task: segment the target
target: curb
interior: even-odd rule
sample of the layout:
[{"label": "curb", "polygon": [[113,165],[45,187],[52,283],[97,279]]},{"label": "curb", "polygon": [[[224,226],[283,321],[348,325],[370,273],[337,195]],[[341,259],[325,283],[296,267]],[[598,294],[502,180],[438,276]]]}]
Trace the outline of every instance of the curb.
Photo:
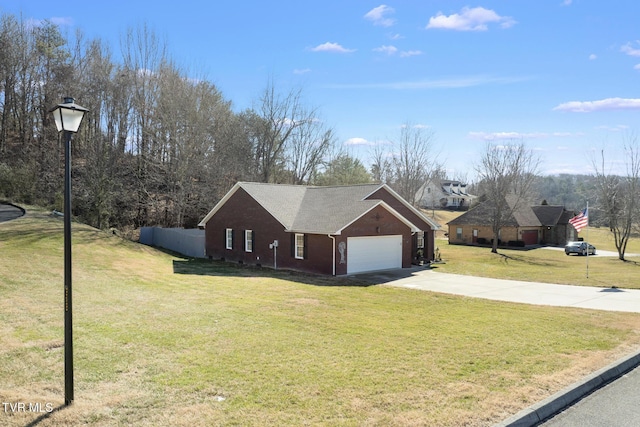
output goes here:
[{"label": "curb", "polygon": [[640,365],[640,350],[615,362],[593,373],[582,380],[539,402],[523,410],[511,417],[499,423],[494,425],[494,427],[530,427],[535,426],[560,412],[580,400],[587,395],[620,377]]}]

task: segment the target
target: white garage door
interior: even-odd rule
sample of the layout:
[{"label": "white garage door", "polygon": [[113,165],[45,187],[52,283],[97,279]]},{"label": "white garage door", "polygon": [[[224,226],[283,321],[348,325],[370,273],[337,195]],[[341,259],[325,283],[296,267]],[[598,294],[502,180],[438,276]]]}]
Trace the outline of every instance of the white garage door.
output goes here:
[{"label": "white garage door", "polygon": [[402,268],[402,235],[393,235],[391,236],[355,237],[349,237],[347,240],[347,274],[353,274],[363,272],[398,268]]}]

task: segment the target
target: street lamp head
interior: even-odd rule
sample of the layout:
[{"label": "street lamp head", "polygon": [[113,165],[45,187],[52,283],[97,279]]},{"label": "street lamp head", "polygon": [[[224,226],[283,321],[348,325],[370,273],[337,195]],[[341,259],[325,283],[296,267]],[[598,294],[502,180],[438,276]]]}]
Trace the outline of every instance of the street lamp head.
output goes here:
[{"label": "street lamp head", "polygon": [[59,104],[53,109],[51,111],[53,114],[55,122],[58,132],[65,131],[76,133],[78,130],[84,115],[89,110],[74,103],[74,99],[70,97],[65,97],[63,103]]}]

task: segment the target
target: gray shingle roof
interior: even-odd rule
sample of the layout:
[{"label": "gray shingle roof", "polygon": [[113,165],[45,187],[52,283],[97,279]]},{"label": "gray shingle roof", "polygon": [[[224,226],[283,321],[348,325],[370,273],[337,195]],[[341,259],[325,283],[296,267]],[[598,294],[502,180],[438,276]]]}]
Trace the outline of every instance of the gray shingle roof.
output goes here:
[{"label": "gray shingle roof", "polygon": [[565,210],[563,206],[551,205],[539,205],[537,206],[533,206],[532,208],[534,212],[540,221],[544,226],[556,226],[560,221]]},{"label": "gray shingle roof", "polygon": [[[451,221],[447,224],[460,225],[486,225],[491,224],[492,212],[492,205],[490,201],[482,203]],[[541,223],[531,207],[523,202],[520,202],[510,216],[503,221],[503,226],[519,227],[530,226],[541,226]],[[507,202],[510,206],[514,206],[515,202],[512,198],[507,197]]]},{"label": "gray shingle roof", "polygon": [[[199,225],[203,227],[208,220],[235,190],[241,188],[246,192],[263,207],[289,231],[324,234],[335,234],[375,207],[382,204],[388,209],[394,210],[379,200],[366,200],[364,199],[384,185],[378,184],[367,184],[344,186],[320,187],[246,182],[240,182],[212,210]],[[401,218],[405,222],[410,224],[408,220]],[[394,211],[397,217],[401,216]]]}]

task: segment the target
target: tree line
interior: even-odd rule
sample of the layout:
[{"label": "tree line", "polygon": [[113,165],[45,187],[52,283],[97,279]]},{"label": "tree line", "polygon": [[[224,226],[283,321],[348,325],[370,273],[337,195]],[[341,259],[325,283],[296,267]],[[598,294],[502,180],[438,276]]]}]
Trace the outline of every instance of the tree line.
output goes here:
[{"label": "tree line", "polygon": [[273,79],[269,79],[250,107],[238,113],[216,86],[205,78],[196,78],[172,59],[165,45],[147,25],[128,29],[121,39],[118,55],[101,39],[88,39],[78,30],[72,38],[64,36],[58,26],[48,21],[38,23],[26,22],[10,14],[0,16],[0,196],[19,202],[62,209],[63,195],[63,146],[49,111],[66,96],[74,96],[77,103],[89,109],[78,132],[72,139],[73,216],[98,228],[136,228],[149,225],[193,227],[237,181],[326,185],[386,182],[409,200],[435,167],[437,159],[432,154],[432,136],[418,127],[404,125],[397,140],[375,151],[371,172],[337,142],[335,132],[321,117],[319,110],[306,102],[301,89],[280,90]]},{"label": "tree line", "polygon": [[[269,81],[250,109],[235,113],[230,102],[209,80],[194,78],[171,59],[164,45],[146,25],[128,30],[122,38],[121,61],[115,61],[110,47],[99,39],[87,40],[79,31],[71,41],[64,37],[57,26],[47,21],[35,25],[6,14],[0,18],[0,195],[15,201],[62,208],[63,149],[49,112],[65,96],[75,95],[76,102],[90,109],[72,143],[73,214],[95,227],[193,226],[232,185],[239,180],[299,184],[319,181],[336,181],[331,172],[345,162],[360,174],[354,178],[363,182],[372,179],[364,167],[345,153],[336,151],[334,131],[319,119],[318,111],[306,105],[300,89],[279,93],[273,81]],[[336,161],[336,168],[327,168],[330,160]]]}]

